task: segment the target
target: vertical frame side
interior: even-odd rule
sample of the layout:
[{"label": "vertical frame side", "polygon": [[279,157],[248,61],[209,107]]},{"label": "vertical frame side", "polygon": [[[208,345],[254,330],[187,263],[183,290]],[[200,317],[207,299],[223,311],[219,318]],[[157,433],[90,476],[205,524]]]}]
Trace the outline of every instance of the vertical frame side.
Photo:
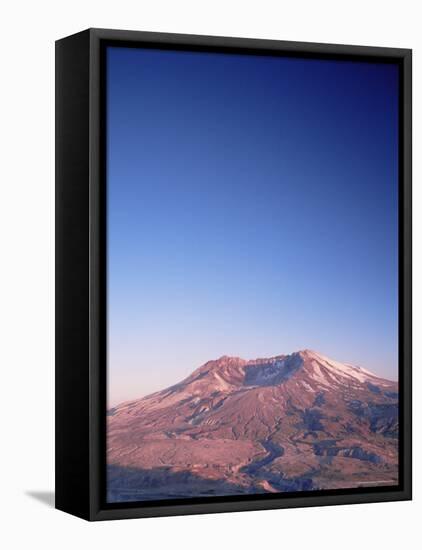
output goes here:
[{"label": "vertical frame side", "polygon": [[89,179],[90,227],[89,231],[90,249],[90,294],[89,298],[90,316],[89,328],[90,332],[90,485],[90,519],[94,519],[100,510],[105,486],[103,475],[103,466],[105,447],[104,437],[106,417],[105,413],[106,407],[105,401],[106,351],[105,327],[106,321],[106,274],[105,251],[106,228],[105,209],[105,189],[103,189],[103,165],[106,159],[102,144],[104,134],[103,130],[105,122],[102,116],[101,97],[102,99],[101,43],[94,29],[90,29],[90,72],[89,95],[90,110],[89,115],[89,146],[90,156]]},{"label": "vertical frame side", "polygon": [[89,89],[89,60],[88,55],[89,33],[85,31],[56,42],[56,239],[56,297],[55,420],[56,448],[55,452],[56,468],[55,478],[56,492],[56,508],[83,518],[88,519],[89,487],[89,369],[88,300],[88,266],[89,258],[88,243],[89,199],[88,195],[89,183],[88,177],[89,157],[88,143]]},{"label": "vertical frame side", "polygon": [[401,388],[403,405],[402,409],[404,430],[403,455],[403,489],[408,498],[412,498],[412,53],[409,49],[403,56],[402,67],[403,74],[402,81],[402,133],[403,137],[401,147],[402,164],[401,168],[402,188],[401,223],[401,274],[402,280],[400,298],[402,302],[401,332],[403,371],[403,388]]}]

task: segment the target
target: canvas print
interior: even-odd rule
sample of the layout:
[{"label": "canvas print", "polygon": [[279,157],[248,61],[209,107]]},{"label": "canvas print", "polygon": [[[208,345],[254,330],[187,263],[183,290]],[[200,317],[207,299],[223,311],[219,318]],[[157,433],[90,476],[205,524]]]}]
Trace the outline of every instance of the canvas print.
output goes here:
[{"label": "canvas print", "polygon": [[398,181],[399,77],[397,65],[386,63],[109,46],[106,52],[107,216],[107,502],[122,503],[396,486],[399,474],[398,385]]}]

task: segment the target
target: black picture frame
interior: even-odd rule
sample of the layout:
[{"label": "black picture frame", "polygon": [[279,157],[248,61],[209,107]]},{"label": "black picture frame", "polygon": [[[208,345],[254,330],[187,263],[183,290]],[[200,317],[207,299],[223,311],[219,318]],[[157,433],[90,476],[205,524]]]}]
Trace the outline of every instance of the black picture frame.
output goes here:
[{"label": "black picture frame", "polygon": [[[411,372],[412,350],[411,275],[411,125],[412,51],[407,49],[339,45],[98,29],[89,29],[56,42],[56,508],[88,520],[100,520],[268,509],[405,500],[412,498],[412,391]],[[399,292],[400,482],[397,488],[386,487],[294,493],[199,499],[154,503],[106,504],[105,500],[106,278],[106,230],[104,81],[105,76],[104,47],[109,44],[131,47],[152,47],[164,49],[246,53],[314,58],[368,60],[398,64],[400,73],[399,227]]]}]

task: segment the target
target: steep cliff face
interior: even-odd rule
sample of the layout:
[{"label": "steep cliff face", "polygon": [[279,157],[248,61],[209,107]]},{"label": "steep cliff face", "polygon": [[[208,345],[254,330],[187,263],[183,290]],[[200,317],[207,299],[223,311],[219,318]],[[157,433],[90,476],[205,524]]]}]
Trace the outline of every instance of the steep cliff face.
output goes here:
[{"label": "steep cliff face", "polygon": [[305,350],[291,354],[248,361],[240,358],[226,356],[208,362],[178,384],[141,399],[125,403],[108,411],[108,427],[109,501],[146,500],[177,497],[342,488],[375,485],[395,485],[398,477],[398,383],[380,378],[361,368],[335,361],[313,351]]}]

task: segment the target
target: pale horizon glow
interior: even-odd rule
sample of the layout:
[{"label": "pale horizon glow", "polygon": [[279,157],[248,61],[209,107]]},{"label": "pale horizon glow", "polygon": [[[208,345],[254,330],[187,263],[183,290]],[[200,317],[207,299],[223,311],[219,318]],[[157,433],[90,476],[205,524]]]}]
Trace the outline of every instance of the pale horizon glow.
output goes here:
[{"label": "pale horizon glow", "polygon": [[177,383],[207,361],[226,355],[252,359],[313,349],[337,361],[360,366],[382,377],[397,381],[398,313],[397,187],[398,183],[398,74],[396,65],[295,59],[110,47],[107,51],[108,312],[108,406],[147,395]]}]

